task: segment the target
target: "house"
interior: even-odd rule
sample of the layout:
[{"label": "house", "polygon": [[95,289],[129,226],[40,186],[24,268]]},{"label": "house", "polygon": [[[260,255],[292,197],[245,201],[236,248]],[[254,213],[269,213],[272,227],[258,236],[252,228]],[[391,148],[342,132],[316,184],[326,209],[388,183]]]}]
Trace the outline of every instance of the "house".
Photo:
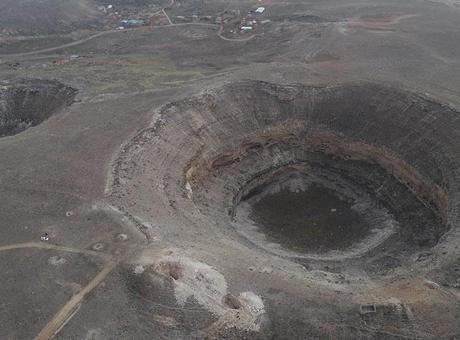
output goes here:
[{"label": "house", "polygon": [[120,28],[121,26],[126,27],[132,27],[145,25],[145,21],[144,20],[132,19],[128,19],[126,20],[122,20],[121,23]]},{"label": "house", "polygon": [[265,8],[263,7],[258,7],[255,11],[256,14],[263,14],[265,10]]}]

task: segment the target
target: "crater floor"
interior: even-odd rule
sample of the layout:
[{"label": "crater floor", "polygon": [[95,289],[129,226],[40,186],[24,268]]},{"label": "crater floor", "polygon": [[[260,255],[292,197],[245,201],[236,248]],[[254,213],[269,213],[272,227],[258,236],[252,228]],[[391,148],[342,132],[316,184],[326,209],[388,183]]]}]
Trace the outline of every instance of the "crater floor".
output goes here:
[{"label": "crater floor", "polygon": [[370,226],[364,223],[357,212],[352,210],[352,203],[338,197],[334,191],[313,184],[305,190],[291,191],[285,188],[280,191],[263,196],[253,204],[251,211],[250,218],[271,238],[271,242],[282,242],[284,247],[317,252],[323,252],[329,249],[345,249],[368,234]]}]

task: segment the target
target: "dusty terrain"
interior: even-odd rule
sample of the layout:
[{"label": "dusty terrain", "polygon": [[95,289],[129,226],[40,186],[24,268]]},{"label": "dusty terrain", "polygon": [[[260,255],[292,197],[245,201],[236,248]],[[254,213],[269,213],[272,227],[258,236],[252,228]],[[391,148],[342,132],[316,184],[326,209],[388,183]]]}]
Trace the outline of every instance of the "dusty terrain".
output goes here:
[{"label": "dusty terrain", "polygon": [[[0,269],[0,339],[460,339],[460,4],[456,1],[331,0],[307,1],[82,0],[4,1],[0,3]],[[261,15],[253,11],[259,6],[266,8]]]}]

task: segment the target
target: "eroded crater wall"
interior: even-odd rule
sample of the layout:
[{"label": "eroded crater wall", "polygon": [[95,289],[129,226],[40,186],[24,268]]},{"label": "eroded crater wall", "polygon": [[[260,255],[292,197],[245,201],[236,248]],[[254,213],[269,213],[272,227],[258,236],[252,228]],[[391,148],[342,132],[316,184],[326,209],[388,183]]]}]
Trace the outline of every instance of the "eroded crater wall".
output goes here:
[{"label": "eroded crater wall", "polygon": [[[214,96],[180,104],[182,110],[194,111],[195,107],[202,107],[224,126],[218,129],[232,132],[214,144],[215,136],[209,139],[213,145],[206,145],[187,170],[187,179],[205,178],[210,172],[242,160],[248,153],[277,145],[288,145],[293,149],[302,149],[314,152],[321,152],[346,159],[359,160],[377,164],[405,184],[427,205],[435,209],[443,221],[447,222],[449,178],[453,171],[449,139],[454,137],[445,132],[448,119],[455,121],[454,113],[446,107],[404,92],[376,85],[346,86],[315,88],[293,86],[289,87],[254,82],[245,86],[232,84]],[[205,127],[200,131],[202,135],[216,133]],[[202,101],[208,101],[206,106]]]}]

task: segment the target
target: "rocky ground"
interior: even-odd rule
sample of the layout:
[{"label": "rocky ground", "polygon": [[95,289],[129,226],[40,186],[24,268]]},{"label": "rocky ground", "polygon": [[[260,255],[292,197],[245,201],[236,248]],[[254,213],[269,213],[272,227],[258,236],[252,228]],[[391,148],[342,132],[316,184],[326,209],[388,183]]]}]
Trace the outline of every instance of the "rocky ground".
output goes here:
[{"label": "rocky ground", "polygon": [[[0,227],[0,267],[3,272],[0,294],[0,338],[5,339],[329,339],[457,339],[460,335],[459,167],[458,116],[460,109],[460,9],[455,1],[292,1],[288,2],[258,1],[45,1],[29,6],[27,1],[6,1],[0,5]],[[291,234],[270,233],[250,214],[263,197],[282,191],[307,192],[313,182],[329,189],[369,227],[344,249],[292,246]],[[250,32],[241,32],[239,26],[249,21],[248,12],[262,6],[266,9]],[[125,18],[144,20],[142,25],[116,30]]]}]

